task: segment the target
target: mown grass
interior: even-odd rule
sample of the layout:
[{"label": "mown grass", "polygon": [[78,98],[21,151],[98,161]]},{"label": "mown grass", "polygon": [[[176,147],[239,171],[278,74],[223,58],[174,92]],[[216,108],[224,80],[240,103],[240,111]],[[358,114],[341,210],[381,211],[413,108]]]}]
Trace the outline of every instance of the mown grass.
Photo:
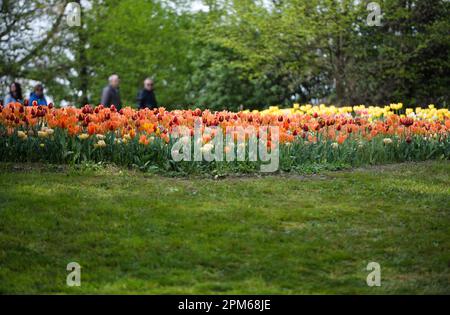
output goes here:
[{"label": "mown grass", "polygon": [[[0,175],[0,293],[112,293],[265,294],[344,293],[378,294],[385,293],[450,293],[450,162],[427,162],[403,164],[352,171],[322,173],[315,176],[283,176],[213,179],[197,178],[179,179],[115,169],[90,171],[58,170],[15,170],[3,166]],[[74,260],[82,266],[81,287],[66,287],[66,265]],[[366,283],[366,266],[371,260],[381,264],[382,286],[369,288]]]}]

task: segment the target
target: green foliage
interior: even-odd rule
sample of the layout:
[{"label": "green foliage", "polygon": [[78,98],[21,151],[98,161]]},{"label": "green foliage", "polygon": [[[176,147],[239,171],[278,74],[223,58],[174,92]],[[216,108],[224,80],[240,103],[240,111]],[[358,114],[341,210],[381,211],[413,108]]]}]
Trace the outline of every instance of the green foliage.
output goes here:
[{"label": "green foliage", "polygon": [[281,89],[279,103],[289,101],[294,97],[303,102],[316,98],[329,102],[344,104],[384,104],[397,101],[413,104],[439,103],[445,106],[448,102],[449,94],[448,90],[450,69],[448,52],[450,47],[448,34],[443,30],[449,28],[449,3],[445,1],[403,1],[391,0],[379,1],[383,15],[382,26],[368,26],[366,20],[368,13],[366,6],[369,1],[297,0],[275,2],[272,8],[259,1],[230,1],[222,12],[225,18],[210,23],[208,39],[240,54],[242,58],[236,63],[248,69],[249,73],[269,81],[272,85]]},{"label": "green foliage", "polygon": [[98,10],[92,10],[86,26],[93,32],[89,35],[89,43],[90,47],[88,50],[89,62],[95,75],[90,86],[90,98],[93,103],[99,102],[101,88],[106,85],[108,76],[113,73],[119,74],[122,82],[121,89],[122,101],[126,104],[132,105],[136,103],[137,92],[143,87],[143,80],[147,77],[153,77],[156,82],[156,92],[161,104],[169,106],[185,102],[185,88],[190,67],[189,61],[186,57],[191,45],[185,30],[189,27],[189,20],[163,8],[157,1],[143,1],[127,0],[125,1],[109,1],[107,5],[99,5]]},{"label": "green foliage", "polygon": [[[241,106],[260,109],[269,105],[283,105],[295,102],[319,102],[339,104],[388,104],[394,102],[402,102],[408,105],[423,105],[431,103],[444,107],[448,106],[450,79],[450,39],[448,35],[450,2],[443,0],[379,0],[382,16],[381,26],[368,26],[366,20],[369,13],[366,7],[369,1],[341,0],[292,0],[282,1],[242,0],[204,0],[209,12],[193,12],[187,0],[103,0],[75,1],[83,5],[82,27],[67,27],[61,10],[49,10],[56,6],[54,0],[32,0],[23,9],[9,1],[3,1],[0,16],[2,20],[0,47],[4,52],[0,57],[1,85],[16,79],[42,80],[57,103],[64,100],[72,104],[97,103],[110,74],[118,73],[122,79],[121,92],[124,104],[135,105],[137,93],[145,76],[155,77],[156,93],[161,104],[169,108],[194,107],[237,110]],[[32,37],[33,27],[44,16],[49,22],[42,36]]]},{"label": "green foliage", "polygon": [[[62,48],[67,43],[63,39],[67,34],[62,26],[64,18],[64,7],[68,1],[52,0],[1,0],[0,6],[0,100],[12,81],[23,79],[36,80],[43,80],[51,86],[53,80],[66,70],[63,66],[67,59]],[[56,95],[63,95],[61,90],[55,90]],[[54,58],[47,58],[50,54]],[[45,17],[45,23],[41,22]],[[39,26],[35,25],[40,21]]]}]

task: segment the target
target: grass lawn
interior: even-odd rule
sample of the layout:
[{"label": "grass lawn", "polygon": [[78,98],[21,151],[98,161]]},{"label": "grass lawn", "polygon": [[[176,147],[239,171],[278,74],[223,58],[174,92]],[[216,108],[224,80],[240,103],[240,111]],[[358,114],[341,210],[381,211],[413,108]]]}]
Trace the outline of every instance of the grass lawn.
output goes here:
[{"label": "grass lawn", "polygon": [[[352,293],[372,294],[387,293],[431,293],[450,294],[450,162],[427,162],[376,167],[360,170],[324,173],[314,176],[283,176],[232,178],[217,180],[200,178],[176,179],[117,169],[52,171],[48,169],[18,170],[4,164],[0,170],[0,293],[59,293],[232,294],[236,293],[255,294]],[[81,287],[66,287],[66,265],[74,260],[82,266]],[[381,287],[368,287],[366,266],[373,260],[381,265]]]}]

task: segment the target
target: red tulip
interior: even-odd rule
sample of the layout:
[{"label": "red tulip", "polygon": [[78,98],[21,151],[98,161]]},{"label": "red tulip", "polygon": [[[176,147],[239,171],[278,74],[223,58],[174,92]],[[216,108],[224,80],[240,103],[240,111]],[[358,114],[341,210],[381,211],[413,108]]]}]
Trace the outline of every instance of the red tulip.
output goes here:
[{"label": "red tulip", "polygon": [[414,124],[414,120],[412,118],[406,117],[400,119],[400,123],[405,126],[408,127]]}]

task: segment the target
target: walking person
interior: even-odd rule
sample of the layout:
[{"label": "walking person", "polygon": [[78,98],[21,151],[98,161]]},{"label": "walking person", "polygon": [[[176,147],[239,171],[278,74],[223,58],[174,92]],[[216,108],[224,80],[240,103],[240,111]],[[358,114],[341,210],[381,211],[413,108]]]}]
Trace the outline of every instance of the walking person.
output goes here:
[{"label": "walking person", "polygon": [[139,92],[137,100],[138,100],[138,105],[139,109],[143,109],[148,108],[150,109],[157,108],[157,102],[154,91],[154,82],[151,78],[146,78],[144,81],[144,88]]},{"label": "walking person", "polygon": [[33,106],[34,105],[33,103],[35,102],[35,105],[47,106],[47,101],[44,94],[44,88],[42,84],[37,84],[34,88],[34,90],[30,95],[28,103],[29,106]]},{"label": "walking person", "polygon": [[118,111],[119,110],[121,109],[121,101],[119,88],[120,82],[119,76],[115,74],[114,74],[109,77],[109,85],[104,88],[102,94],[101,100],[101,104],[108,107],[112,105],[114,105]]},{"label": "walking person", "polygon": [[24,103],[22,93],[21,85],[18,83],[17,82],[14,82],[10,85],[9,89],[9,93],[6,97],[4,102],[6,105],[10,103],[18,103],[22,104]]}]

